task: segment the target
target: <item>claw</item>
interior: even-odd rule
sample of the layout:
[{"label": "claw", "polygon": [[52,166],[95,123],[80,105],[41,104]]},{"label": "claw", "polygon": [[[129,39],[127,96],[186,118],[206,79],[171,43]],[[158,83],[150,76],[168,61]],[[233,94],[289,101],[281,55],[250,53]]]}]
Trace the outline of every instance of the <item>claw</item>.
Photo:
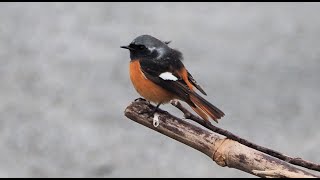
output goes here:
[{"label": "claw", "polygon": [[147,101],[143,98],[139,97],[140,98],[136,98],[134,101],[136,102],[137,101]]}]

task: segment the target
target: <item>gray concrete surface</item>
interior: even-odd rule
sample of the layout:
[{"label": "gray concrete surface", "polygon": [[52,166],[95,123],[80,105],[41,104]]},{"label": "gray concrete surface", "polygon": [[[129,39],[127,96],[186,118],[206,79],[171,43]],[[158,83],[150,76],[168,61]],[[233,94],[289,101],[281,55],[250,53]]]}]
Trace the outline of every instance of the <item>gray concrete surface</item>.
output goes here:
[{"label": "gray concrete surface", "polygon": [[[131,84],[128,74],[129,53],[118,46],[127,44],[135,37],[142,34],[149,34],[164,40],[172,40],[171,46],[182,51],[185,57],[184,64],[208,93],[207,99],[222,109],[226,114],[219,126],[257,143],[293,156],[297,156],[316,162],[320,162],[319,152],[320,144],[319,118],[320,114],[320,20],[320,3],[314,3],[0,3],[0,177],[255,177],[237,170],[220,167],[203,155],[188,147],[126,119],[123,114],[125,107],[138,96]],[[178,116],[183,116],[180,112],[168,105],[161,107]]]}]

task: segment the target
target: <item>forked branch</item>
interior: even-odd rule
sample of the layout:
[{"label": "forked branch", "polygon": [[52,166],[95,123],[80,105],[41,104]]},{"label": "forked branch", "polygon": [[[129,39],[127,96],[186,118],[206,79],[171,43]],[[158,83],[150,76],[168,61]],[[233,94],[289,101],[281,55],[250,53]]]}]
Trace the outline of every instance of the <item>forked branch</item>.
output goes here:
[{"label": "forked branch", "polygon": [[300,158],[294,158],[283,154],[274,150],[255,144],[235,135],[232,133],[226,130],[224,130],[213,125],[208,121],[205,121],[191,113],[185,108],[182,105],[179,101],[172,101],[171,104],[179,109],[184,113],[184,118],[192,120],[213,131],[228,138],[236,141],[244,145],[252,148],[282,160],[287,162],[291,164],[297,165],[305,168],[317,171],[320,171],[320,165],[304,160]]},{"label": "forked branch", "polygon": [[[320,177],[300,169],[288,163],[251,148],[231,139],[222,137],[204,128],[192,124],[184,120],[178,118],[165,111],[159,109],[154,117],[150,117],[150,112],[152,112],[155,107],[144,101],[137,101],[128,106],[125,111],[125,116],[134,121],[169,137],[187,145],[205,154],[215,161],[219,165],[223,167],[225,166],[237,169],[261,177],[275,177],[298,178],[314,177],[318,178]],[[154,119],[159,121],[158,127],[153,125]]]}]

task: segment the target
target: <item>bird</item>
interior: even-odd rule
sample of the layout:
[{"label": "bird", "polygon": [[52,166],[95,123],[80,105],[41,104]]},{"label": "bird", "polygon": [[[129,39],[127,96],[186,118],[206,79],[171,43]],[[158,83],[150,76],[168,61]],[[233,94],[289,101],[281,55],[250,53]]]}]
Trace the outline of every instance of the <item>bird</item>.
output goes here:
[{"label": "bird", "polygon": [[129,50],[130,54],[129,73],[130,79],[136,91],[144,98],[150,102],[157,104],[154,112],[158,109],[161,104],[166,104],[174,100],[179,100],[186,103],[202,118],[207,121],[214,120],[216,123],[226,114],[197,93],[195,89],[199,90],[203,95],[207,95],[201,86],[197,82],[186,68],[182,61],[183,61],[183,54],[177,49],[169,47],[170,41],[163,41],[147,34],[143,34],[133,39],[133,40],[129,45],[121,46],[119,47]]}]

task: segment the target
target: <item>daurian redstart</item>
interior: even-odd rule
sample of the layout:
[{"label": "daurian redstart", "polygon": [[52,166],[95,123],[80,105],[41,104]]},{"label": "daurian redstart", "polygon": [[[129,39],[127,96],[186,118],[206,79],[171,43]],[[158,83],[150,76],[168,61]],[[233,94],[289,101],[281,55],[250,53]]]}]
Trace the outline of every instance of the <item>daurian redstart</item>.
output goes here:
[{"label": "daurian redstart", "polygon": [[158,104],[157,105],[156,110],[160,104],[164,104],[170,102],[170,100],[177,99],[185,102],[200,116],[205,120],[209,120],[208,116],[216,122],[224,116],[223,112],[195,92],[195,88],[199,90],[202,94],[206,95],[205,91],[202,89],[185,67],[182,61],[183,57],[181,52],[168,46],[169,42],[165,42],[148,35],[141,35],[133,40],[128,46],[121,46],[121,47],[129,50],[131,59],[129,68],[130,74],[130,78],[136,91],[147,100]]}]

